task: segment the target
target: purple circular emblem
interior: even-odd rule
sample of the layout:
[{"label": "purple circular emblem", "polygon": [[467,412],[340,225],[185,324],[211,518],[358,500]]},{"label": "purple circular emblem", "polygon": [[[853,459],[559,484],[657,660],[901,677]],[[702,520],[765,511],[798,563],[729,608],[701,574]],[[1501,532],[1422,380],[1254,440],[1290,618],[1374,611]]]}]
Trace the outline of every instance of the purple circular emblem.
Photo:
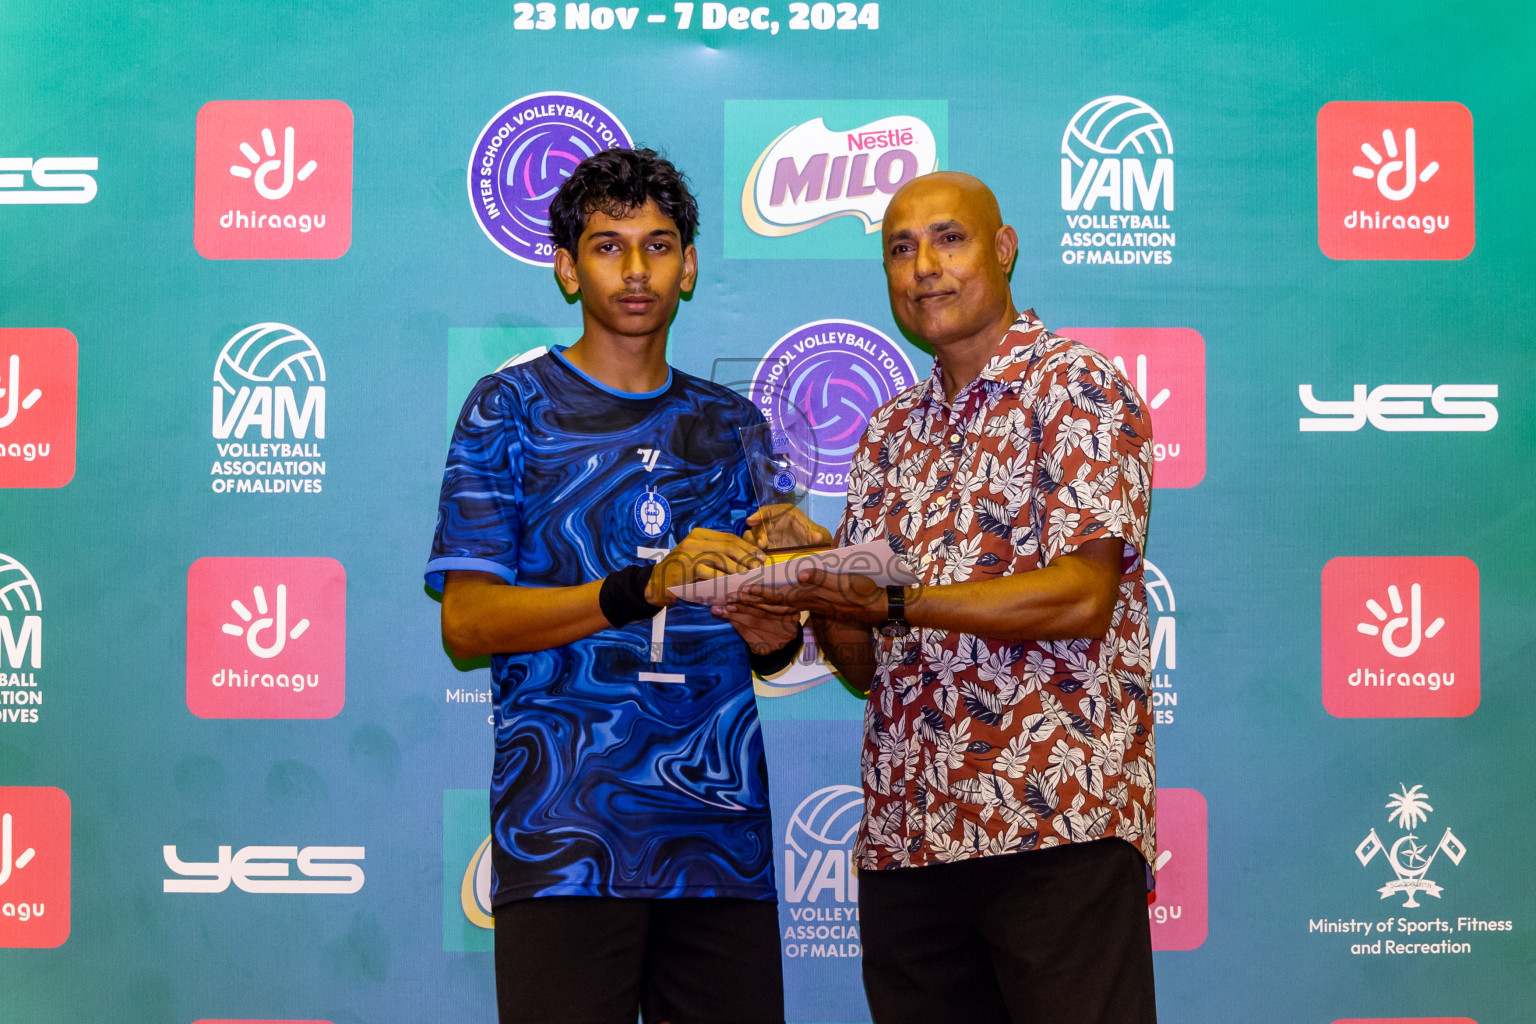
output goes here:
[{"label": "purple circular emblem", "polygon": [[556,191],[578,163],[603,149],[633,146],[627,131],[612,113],[591,99],[574,94],[547,91],[520,98],[498,112],[481,131],[469,164],[468,185],[471,203],[480,227],[499,248],[520,261],[545,268],[553,265],[554,244],[550,240],[548,206]]},{"label": "purple circular emblem", "polygon": [[[848,470],[870,416],[884,404],[917,382],[915,370],[902,349],[881,331],[856,321],[824,320],[802,325],[775,342],[761,361],[752,380],[751,399],[772,425],[783,429],[809,471],[809,488],[818,495],[841,497],[846,493]],[[808,429],[795,429],[802,422]]]}]

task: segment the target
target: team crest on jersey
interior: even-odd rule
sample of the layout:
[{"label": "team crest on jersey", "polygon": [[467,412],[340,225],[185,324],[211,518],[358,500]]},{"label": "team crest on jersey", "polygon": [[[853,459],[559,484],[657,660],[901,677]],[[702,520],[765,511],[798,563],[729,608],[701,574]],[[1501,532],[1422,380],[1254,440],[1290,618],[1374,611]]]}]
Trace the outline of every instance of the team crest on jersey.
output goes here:
[{"label": "team crest on jersey", "polygon": [[665,498],[653,490],[647,490],[637,499],[634,509],[635,520],[647,537],[660,537],[668,531],[671,525],[671,509]]}]

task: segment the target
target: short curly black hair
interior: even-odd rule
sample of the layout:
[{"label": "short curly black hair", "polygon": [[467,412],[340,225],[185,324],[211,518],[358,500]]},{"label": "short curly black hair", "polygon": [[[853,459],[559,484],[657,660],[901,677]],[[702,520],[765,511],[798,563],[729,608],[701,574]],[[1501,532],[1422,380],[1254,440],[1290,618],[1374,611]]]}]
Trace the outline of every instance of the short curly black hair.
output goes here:
[{"label": "short curly black hair", "polygon": [[649,148],[632,149],[611,148],[599,152],[582,161],[558,190],[549,207],[552,239],[555,245],[574,255],[588,219],[593,212],[601,212],[611,217],[620,217],[652,200],[660,211],[676,223],[684,246],[692,245],[698,224],[698,206],[683,174],[668,160]]}]

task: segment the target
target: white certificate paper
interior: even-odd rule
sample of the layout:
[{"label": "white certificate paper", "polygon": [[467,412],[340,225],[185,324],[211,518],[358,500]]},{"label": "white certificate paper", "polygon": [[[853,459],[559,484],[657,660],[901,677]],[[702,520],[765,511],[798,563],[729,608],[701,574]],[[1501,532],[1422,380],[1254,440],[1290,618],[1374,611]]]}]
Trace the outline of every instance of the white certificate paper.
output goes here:
[{"label": "white certificate paper", "polygon": [[903,585],[908,586],[917,584],[917,578],[884,539],[879,541],[809,553],[737,574],[671,587],[668,591],[681,601],[705,605],[722,603],[744,586],[788,587],[797,584],[799,571],[806,567],[821,567],[830,574],[867,576],[879,586]]}]

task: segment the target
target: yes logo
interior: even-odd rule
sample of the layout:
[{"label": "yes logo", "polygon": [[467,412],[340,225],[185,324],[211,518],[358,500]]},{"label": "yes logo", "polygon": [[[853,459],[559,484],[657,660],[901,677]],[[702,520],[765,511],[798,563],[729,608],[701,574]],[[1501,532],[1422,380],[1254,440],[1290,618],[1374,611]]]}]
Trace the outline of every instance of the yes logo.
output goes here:
[{"label": "yes logo", "polygon": [[[0,205],[74,205],[90,203],[97,196],[97,182],[90,173],[98,170],[98,157],[47,157],[35,159],[24,157],[0,157]],[[30,179],[32,187],[27,187],[27,175]]]},{"label": "yes logo", "polygon": [[1148,909],[1154,951],[1193,950],[1202,945],[1208,933],[1207,806],[1203,795],[1196,789],[1158,789],[1156,796],[1157,828],[1156,900]]},{"label": "yes logo", "polygon": [[340,563],[328,558],[208,558],[195,561],[188,574],[186,695],[190,711],[202,718],[330,718],[340,712],[345,700],[345,572]]},{"label": "yes logo", "polygon": [[[1353,432],[1362,429],[1368,421],[1375,429],[1390,432],[1487,432],[1498,423],[1498,410],[1491,400],[1500,397],[1498,384],[1382,384],[1368,390],[1365,384],[1353,384],[1352,399],[1328,400],[1316,398],[1312,384],[1300,384],[1297,389],[1303,406],[1315,415],[1299,419],[1299,432]],[[1424,402],[1428,399],[1433,413],[1426,414]]]},{"label": "yes logo", "polygon": [[1336,717],[1461,717],[1473,713],[1480,701],[1479,577],[1476,564],[1464,557],[1342,557],[1329,560],[1322,573],[1322,689],[1325,708]]},{"label": "yes logo", "polygon": [[0,487],[62,487],[71,480],[75,472],[78,344],[71,333],[61,328],[37,329],[0,329]]},{"label": "yes logo", "polygon": [[1152,421],[1156,465],[1152,479],[1155,487],[1182,488],[1199,485],[1205,473],[1206,450],[1205,351],[1202,335],[1189,328],[1065,328],[1057,333],[1079,341],[1110,358],[1148,406]]},{"label": "yes logo", "polygon": [[[359,863],[365,859],[365,848],[358,846],[247,846],[236,851],[229,845],[218,846],[218,860],[207,862],[183,862],[174,845],[165,845],[161,850],[167,867],[178,877],[163,880],[163,891],[167,893],[208,894],[224,892],[232,884],[244,892],[270,894],[315,894],[346,895],[358,892],[364,886],[365,876]],[[297,867],[297,876],[290,871],[291,863]]]},{"label": "yes logo", "polygon": [[53,948],[62,944],[70,933],[71,809],[69,798],[62,790],[51,787],[0,787],[0,948]]},{"label": "yes logo", "polygon": [[1332,259],[1462,259],[1472,250],[1475,239],[1472,115],[1464,105],[1446,102],[1332,102],[1320,109],[1317,120],[1319,246]]},{"label": "yes logo", "polygon": [[216,101],[205,104],[197,115],[194,241],[197,252],[209,259],[334,259],[345,253],[351,244],[353,119],[349,106],[337,100],[310,101]]}]

